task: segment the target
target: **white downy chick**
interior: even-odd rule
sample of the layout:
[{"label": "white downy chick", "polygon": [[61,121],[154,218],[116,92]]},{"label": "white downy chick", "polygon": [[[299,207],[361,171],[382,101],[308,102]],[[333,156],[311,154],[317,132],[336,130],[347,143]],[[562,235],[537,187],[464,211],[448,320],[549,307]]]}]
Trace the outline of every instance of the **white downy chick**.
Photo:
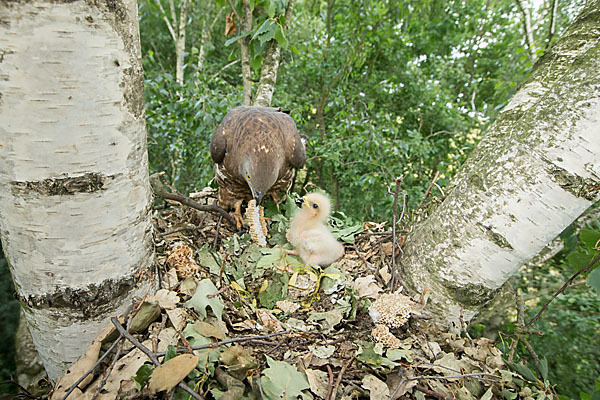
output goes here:
[{"label": "white downy chick", "polygon": [[289,242],[293,245],[304,262],[308,264],[315,264],[325,266],[334,262],[344,255],[344,246],[336,240],[326,225],[326,221],[330,213],[331,203],[328,197],[321,193],[310,193],[303,198],[300,211],[295,215],[287,232],[286,236]]}]

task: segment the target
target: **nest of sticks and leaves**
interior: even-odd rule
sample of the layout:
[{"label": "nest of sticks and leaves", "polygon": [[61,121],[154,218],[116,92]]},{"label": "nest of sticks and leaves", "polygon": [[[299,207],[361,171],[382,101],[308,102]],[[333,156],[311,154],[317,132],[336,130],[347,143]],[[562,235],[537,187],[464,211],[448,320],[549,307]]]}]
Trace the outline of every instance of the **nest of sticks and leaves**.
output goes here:
[{"label": "nest of sticks and leaves", "polygon": [[[290,198],[277,210],[274,206],[265,210],[269,235],[266,248],[255,244],[248,233],[239,233],[220,213],[197,210],[168,200],[155,210],[156,268],[151,272],[158,287],[149,288],[146,296],[136,301],[128,315],[116,318],[60,380],[51,395],[51,399],[332,399],[423,399],[427,398],[452,399],[543,398],[538,379],[510,368],[495,345],[486,338],[473,339],[465,332],[458,334],[439,329],[427,315],[426,295],[407,296],[400,290],[390,294],[391,268],[403,242],[402,231],[393,240],[389,223],[356,222],[340,213],[334,213],[330,221],[331,231],[345,246],[345,257],[326,268],[303,264],[300,259],[285,252],[291,248],[284,237],[295,205]],[[198,204],[210,206],[215,200],[216,190],[207,188],[191,197]]]}]

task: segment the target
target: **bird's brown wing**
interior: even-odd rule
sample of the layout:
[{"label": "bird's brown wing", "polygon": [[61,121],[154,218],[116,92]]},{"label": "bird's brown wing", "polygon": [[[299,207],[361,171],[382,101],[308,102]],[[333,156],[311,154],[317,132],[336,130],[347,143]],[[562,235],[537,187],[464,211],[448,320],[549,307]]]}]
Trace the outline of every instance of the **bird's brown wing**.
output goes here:
[{"label": "bird's brown wing", "polygon": [[227,148],[227,140],[225,134],[225,127],[222,122],[217,128],[212,138],[210,146],[210,151],[211,157],[214,162],[218,164],[223,162]]},{"label": "bird's brown wing", "polygon": [[305,163],[306,159],[306,153],[304,144],[297,130],[293,138],[293,143],[292,148],[291,155],[289,159],[289,164],[294,168],[299,169],[303,167]]}]

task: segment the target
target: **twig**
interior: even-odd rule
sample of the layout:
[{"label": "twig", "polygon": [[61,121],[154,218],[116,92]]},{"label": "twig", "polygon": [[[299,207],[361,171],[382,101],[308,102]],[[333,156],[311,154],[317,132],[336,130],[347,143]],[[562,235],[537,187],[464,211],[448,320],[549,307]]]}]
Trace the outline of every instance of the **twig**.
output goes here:
[{"label": "twig", "polygon": [[218,75],[226,69],[236,64],[241,60],[237,59],[227,64],[221,68],[221,69],[211,76],[210,80],[211,80],[215,79]]},{"label": "twig", "polygon": [[119,337],[115,343],[119,341],[119,346],[116,351],[112,361],[110,365],[105,372],[103,377],[100,383],[96,389],[94,394],[92,400],[96,399],[100,393],[100,392],[105,385],[121,354],[122,349],[124,340],[122,340],[122,336],[120,334]]},{"label": "twig", "polygon": [[192,230],[197,230],[203,228],[200,226],[190,225],[192,226],[186,226],[177,228],[166,232],[160,233],[159,233],[161,237],[164,237],[178,232]]},{"label": "twig", "polygon": [[[227,344],[247,341],[264,339],[285,334],[289,334],[292,330],[288,330],[283,332],[278,332],[266,335],[246,337],[240,338],[235,338],[209,344],[197,346],[192,347],[193,350],[198,350],[210,348],[215,348]],[[176,353],[184,353],[188,351],[187,349],[176,349]],[[154,354],[158,357],[161,357],[165,355],[164,351]]]},{"label": "twig", "polygon": [[[151,351],[145,346],[141,343],[128,332],[125,329],[120,323],[116,317],[112,317],[111,321],[113,324],[123,337],[127,338],[130,342],[145,354],[152,362],[156,366],[160,365],[157,355]],[[186,385],[181,382],[176,386],[185,391],[197,400],[204,400],[204,397],[195,392]]]},{"label": "twig", "polygon": [[564,292],[569,285],[573,282],[575,278],[581,274],[586,272],[591,269],[591,267],[597,263],[600,259],[600,252],[587,266],[581,269],[571,276],[563,286],[547,301],[536,315],[526,324],[523,326],[526,328],[530,327],[541,315],[545,310],[550,303],[560,294]]},{"label": "twig", "polygon": [[420,203],[417,208],[418,209],[420,209],[431,192],[434,184],[436,180],[437,180],[439,175],[439,171],[436,171],[434,177],[431,182],[422,199]]},{"label": "twig", "polygon": [[331,400],[331,396],[333,387],[333,375],[331,367],[328,363],[326,366],[328,371],[329,381],[328,390],[325,400]]},{"label": "twig", "polygon": [[30,399],[37,399],[39,398],[31,394],[28,390],[13,379],[12,374],[9,381],[4,381],[0,382],[0,385],[11,384],[18,387],[21,391],[23,395]]},{"label": "twig", "polygon": [[462,331],[464,332],[469,341],[472,347],[474,344],[473,340],[470,336],[467,329],[464,319],[463,314],[463,306],[461,303],[460,308],[459,320],[460,322]]},{"label": "twig", "polygon": [[233,12],[238,20],[239,21],[241,21],[241,18],[239,14],[232,1],[233,0],[228,0]]},{"label": "twig", "polygon": [[439,393],[426,388],[425,387],[420,385],[416,385],[414,388],[419,391],[427,395],[438,399],[450,400],[454,399],[452,397],[448,397],[443,395]]},{"label": "twig", "polygon": [[393,240],[392,253],[392,264],[390,284],[390,290],[394,293],[396,286],[397,282],[396,259],[395,255],[397,239],[396,236],[396,228],[398,197],[401,183],[403,179],[402,177],[397,177],[395,181],[395,188],[393,206],[393,212],[392,235]]},{"label": "twig", "polygon": [[344,374],[346,370],[355,358],[350,358],[343,366],[339,373],[334,387],[330,398],[331,400],[335,400],[339,386],[341,383]]},{"label": "twig", "polygon": [[369,267],[369,264],[362,253],[358,250],[358,248],[355,243],[353,246],[353,247],[356,252],[359,256],[363,262],[365,266]]},{"label": "twig", "polygon": [[215,250],[216,250],[218,242],[220,230],[220,227],[223,216],[219,216],[219,218],[217,222],[214,240],[213,241],[212,249]]},{"label": "twig", "polygon": [[97,366],[107,357],[114,348],[120,341],[123,335],[120,335],[104,354],[100,357],[98,359],[95,364],[78,379],[66,392],[62,399],[62,400],[66,400],[68,397],[88,375],[92,373]]},{"label": "twig", "polygon": [[[469,377],[492,382],[499,382],[500,377],[486,373],[471,373],[469,374],[464,374],[449,376],[436,376],[438,375],[430,376],[419,376],[407,378],[404,378],[405,381],[420,380],[432,379],[433,380],[443,380],[456,379],[469,378]],[[492,376],[496,378],[496,379],[483,378],[486,376]]]},{"label": "twig", "polygon": [[209,205],[200,204],[186,196],[180,194],[168,192],[164,187],[164,183],[160,182],[160,176],[164,173],[156,173],[150,176],[150,181],[154,194],[159,197],[164,199],[173,200],[192,208],[202,211],[212,212],[218,214],[226,219],[234,226],[236,226],[234,218],[221,207],[217,206],[216,202]]}]

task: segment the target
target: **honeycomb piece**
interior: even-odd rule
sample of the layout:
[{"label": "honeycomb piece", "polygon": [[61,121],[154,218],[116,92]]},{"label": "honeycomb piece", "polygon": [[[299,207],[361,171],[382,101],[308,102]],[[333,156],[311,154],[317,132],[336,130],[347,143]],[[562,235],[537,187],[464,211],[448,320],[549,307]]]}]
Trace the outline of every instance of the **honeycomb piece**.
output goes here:
[{"label": "honeycomb piece", "polygon": [[256,201],[254,199],[249,202],[245,213],[245,217],[248,224],[250,228],[250,234],[253,241],[261,247],[267,247],[267,229],[266,222],[264,216],[264,208],[261,206],[257,206]]},{"label": "honeycomb piece", "polygon": [[393,293],[389,294],[382,294],[369,308],[369,313],[372,319],[375,324],[383,324],[390,328],[398,328],[404,325],[409,319],[415,303],[407,296],[400,293]]},{"label": "honeycomb piece", "polygon": [[188,246],[182,243],[177,243],[172,248],[167,258],[166,262],[168,266],[175,269],[179,278],[182,279],[192,276],[198,271],[199,267],[194,260],[193,255],[193,250]]}]

